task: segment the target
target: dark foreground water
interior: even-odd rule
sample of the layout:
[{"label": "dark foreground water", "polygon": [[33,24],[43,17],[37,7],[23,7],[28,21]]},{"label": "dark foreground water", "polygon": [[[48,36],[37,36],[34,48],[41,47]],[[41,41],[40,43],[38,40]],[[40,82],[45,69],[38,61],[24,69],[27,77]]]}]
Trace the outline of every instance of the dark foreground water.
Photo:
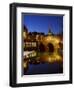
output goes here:
[{"label": "dark foreground water", "polygon": [[56,63],[50,64],[46,63],[42,64],[43,63],[39,64],[35,65],[37,64],[33,65],[35,64],[29,64],[29,67],[27,71],[25,72],[24,70],[24,75],[28,75],[41,74],[52,74],[63,73],[63,67],[62,69],[63,65],[61,64]]}]

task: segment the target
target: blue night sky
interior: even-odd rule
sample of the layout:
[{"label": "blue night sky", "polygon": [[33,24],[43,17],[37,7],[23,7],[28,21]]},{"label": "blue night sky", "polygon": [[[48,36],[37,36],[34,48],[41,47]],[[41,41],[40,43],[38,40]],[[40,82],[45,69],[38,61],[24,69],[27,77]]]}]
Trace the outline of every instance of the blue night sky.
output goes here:
[{"label": "blue night sky", "polygon": [[25,25],[28,29],[29,32],[35,32],[33,31],[40,32],[45,32],[43,33],[47,34],[49,29],[51,29],[51,31],[55,34],[57,34],[63,31],[63,16],[57,15],[42,15],[28,14],[24,14],[21,16],[23,16],[22,20],[23,26]]}]

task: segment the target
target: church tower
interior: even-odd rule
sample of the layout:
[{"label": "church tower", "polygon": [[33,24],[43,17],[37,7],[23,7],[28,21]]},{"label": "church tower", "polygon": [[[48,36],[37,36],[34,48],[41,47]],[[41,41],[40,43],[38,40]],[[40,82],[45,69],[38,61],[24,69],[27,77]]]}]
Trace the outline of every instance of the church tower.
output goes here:
[{"label": "church tower", "polygon": [[48,35],[52,35],[51,29],[49,27],[48,34]]}]

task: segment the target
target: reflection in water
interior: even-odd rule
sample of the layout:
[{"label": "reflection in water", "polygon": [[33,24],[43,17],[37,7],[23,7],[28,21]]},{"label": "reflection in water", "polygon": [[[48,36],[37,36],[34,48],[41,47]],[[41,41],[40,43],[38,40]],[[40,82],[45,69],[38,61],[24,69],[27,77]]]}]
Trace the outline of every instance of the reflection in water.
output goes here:
[{"label": "reflection in water", "polygon": [[[60,59],[59,61],[60,57],[56,54],[55,53],[53,57],[51,53],[50,55],[50,52],[45,52],[41,53],[43,52],[39,52],[32,50],[34,51],[27,51],[23,53],[25,60],[23,67],[24,67],[24,73],[22,74],[26,75],[31,74],[29,75],[34,74],[46,74],[44,73],[48,74],[59,73],[63,73],[63,63],[60,63]],[[57,57],[57,61],[56,60],[55,58]],[[57,62],[58,61],[58,64]]]},{"label": "reflection in water", "polygon": [[37,74],[54,74],[55,72],[55,74],[59,73],[63,73],[63,68],[62,70],[63,66],[61,63],[60,65],[57,63],[50,64],[46,63],[41,63],[39,64],[35,65],[37,64],[29,64],[29,67],[27,71],[25,73],[25,69],[24,71],[24,75],[28,75]]}]

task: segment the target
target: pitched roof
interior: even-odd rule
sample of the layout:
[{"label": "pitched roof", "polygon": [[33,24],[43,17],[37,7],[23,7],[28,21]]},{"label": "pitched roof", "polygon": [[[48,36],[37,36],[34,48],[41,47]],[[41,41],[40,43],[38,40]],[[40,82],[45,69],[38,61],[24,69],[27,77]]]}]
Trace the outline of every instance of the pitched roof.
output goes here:
[{"label": "pitched roof", "polygon": [[28,30],[26,26],[24,25],[23,29],[24,27],[24,31],[28,32]]}]

